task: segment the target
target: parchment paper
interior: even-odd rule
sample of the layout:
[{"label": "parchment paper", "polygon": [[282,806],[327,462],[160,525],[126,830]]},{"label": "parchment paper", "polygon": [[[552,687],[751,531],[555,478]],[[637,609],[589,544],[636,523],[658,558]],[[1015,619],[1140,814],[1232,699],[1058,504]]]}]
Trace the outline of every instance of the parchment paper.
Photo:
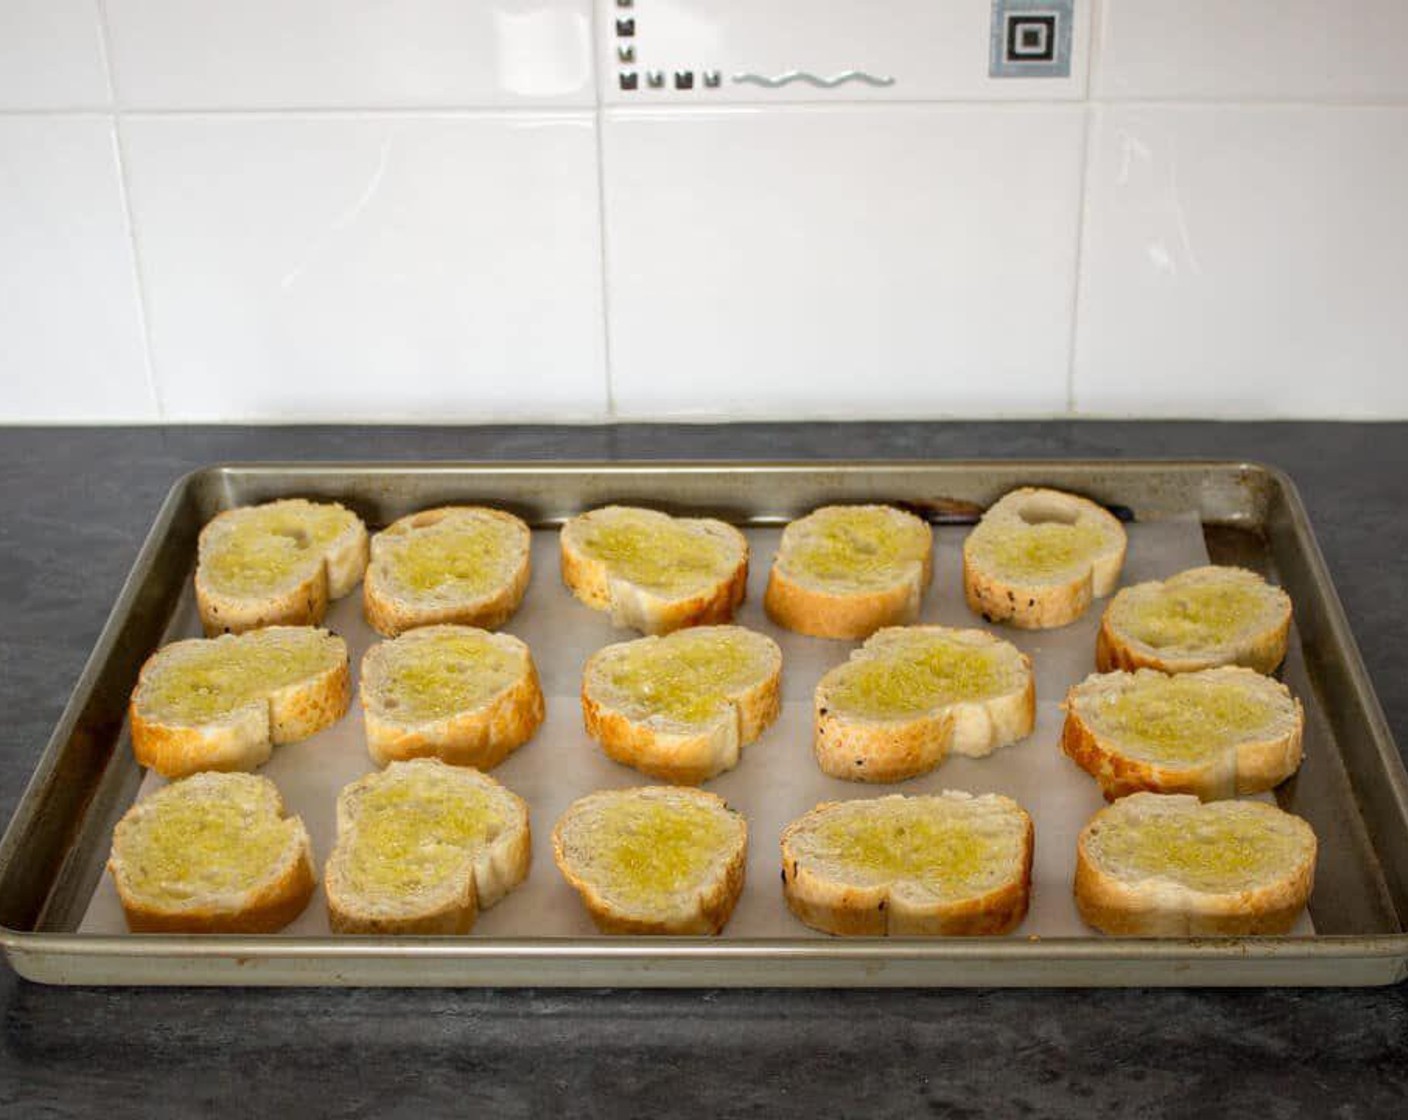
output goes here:
[{"label": "parchment paper", "polygon": [[[788,914],[781,893],[779,837],[785,825],[821,801],[954,789],[1007,794],[1031,813],[1036,831],[1030,915],[1013,936],[1098,936],[1080,921],[1072,895],[1075,838],[1085,821],[1105,803],[1094,781],[1060,752],[1061,702],[1070,686],[1092,671],[1102,600],[1070,627],[1036,632],[988,626],[1032,656],[1037,688],[1037,722],[1033,735],[982,760],[952,756],[930,774],[893,785],[853,783],[827,777],[816,767],[811,748],[812,692],[819,678],[860,643],[808,638],[774,626],[761,610],[762,595],[781,529],[748,529],[751,552],[748,598],[735,621],[773,636],[783,651],[783,708],[780,718],[757,742],[745,748],[738,767],[705,784],[746,816],[749,829],[747,885],[723,937],[823,938]],[[549,838],[553,825],[572,800],[597,789],[650,784],[652,779],[608,759],[583,730],[579,699],[581,669],[588,656],[601,646],[639,636],[613,627],[606,616],[579,604],[561,583],[556,530],[533,532],[531,584],[525,602],[505,629],[528,642],[538,667],[547,703],[547,719],[537,735],[492,773],[529,802],[534,860],[527,882],[481,916],[470,937],[600,937],[553,863]],[[377,637],[361,617],[361,588],[333,605],[325,624],[348,641],[354,676],[353,708],[337,725],[302,743],[279,747],[261,771],[279,787],[289,811],[302,817],[310,833],[319,873],[335,841],[335,799],[341,787],[374,768],[367,753],[355,687],[361,655]],[[1127,526],[1130,544],[1121,584],[1162,577],[1208,562],[1199,521],[1193,516]],[[921,621],[954,626],[986,626],[963,602],[960,551],[966,527],[937,527],[934,580],[925,598]],[[124,933],[126,924],[110,876],[102,876],[79,929],[84,933]],[[280,936],[330,933],[321,885],[309,906]],[[167,640],[201,634],[189,588]],[[165,783],[148,773],[138,797]],[[1303,916],[1293,934],[1311,934],[1309,918]]]}]

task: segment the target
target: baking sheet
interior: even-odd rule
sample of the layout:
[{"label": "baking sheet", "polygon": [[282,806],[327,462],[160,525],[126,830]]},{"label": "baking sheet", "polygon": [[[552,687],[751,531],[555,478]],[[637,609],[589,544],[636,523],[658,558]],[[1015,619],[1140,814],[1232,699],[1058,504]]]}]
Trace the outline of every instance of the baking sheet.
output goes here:
[{"label": "baking sheet", "polygon": [[[1031,632],[987,626],[1031,655],[1037,686],[1037,721],[1033,735],[984,759],[950,757],[929,775],[892,785],[851,783],[823,775],[811,751],[812,692],[821,675],[861,643],[803,637],[770,624],[762,609],[762,595],[781,529],[748,528],[752,560],[746,600],[735,621],[773,636],[783,651],[783,706],[778,721],[744,751],[738,767],[705,784],[745,815],[750,830],[746,887],[723,937],[827,938],[796,921],[785,908],[779,878],[779,837],[785,825],[821,801],[954,789],[1003,793],[1019,802],[1034,820],[1035,846],[1031,911],[1011,937],[1098,936],[1080,921],[1071,892],[1076,835],[1087,819],[1105,804],[1094,781],[1060,752],[1061,702],[1070,686],[1094,670],[1095,637],[1104,602],[1097,602],[1078,622],[1058,630]],[[581,666],[600,646],[637,637],[577,602],[561,583],[556,529],[533,531],[532,582],[522,607],[504,629],[529,643],[542,679],[548,714],[539,733],[492,774],[528,801],[533,835],[533,867],[525,883],[481,916],[470,937],[598,938],[585,910],[553,865],[550,840],[552,826],[571,801],[594,790],[652,784],[651,778],[609,760],[583,730],[579,701]],[[302,816],[311,836],[316,864],[321,869],[335,840],[335,800],[340,788],[374,768],[365,748],[361,709],[355,701],[346,718],[303,743],[279,747],[260,772],[278,785],[289,811]],[[1193,515],[1131,525],[1122,585],[1166,576],[1209,562],[1199,518]],[[952,626],[986,626],[963,602],[960,549],[968,527],[937,527],[933,582],[924,600],[921,621]],[[332,606],[325,624],[346,639],[351,653],[355,688],[361,655],[378,637],[362,619],[360,589]],[[127,930],[110,876],[102,876],[79,927],[82,933],[117,934]],[[306,911],[278,936],[330,934],[321,884]],[[166,640],[201,634],[190,584]],[[1301,915],[1292,935],[1313,934],[1308,914]],[[165,783],[148,773],[138,797]]]}]

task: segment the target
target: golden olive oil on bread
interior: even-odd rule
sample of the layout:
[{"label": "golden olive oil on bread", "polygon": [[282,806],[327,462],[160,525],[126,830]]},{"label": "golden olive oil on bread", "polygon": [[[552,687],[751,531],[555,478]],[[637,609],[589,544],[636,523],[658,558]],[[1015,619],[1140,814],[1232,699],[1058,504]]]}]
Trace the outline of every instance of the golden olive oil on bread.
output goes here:
[{"label": "golden olive oil on bread", "polygon": [[136,932],[241,933],[273,932],[284,927],[305,908],[315,885],[308,834],[299,818],[285,816],[282,799],[270,780],[249,774],[206,772],[160,788],[135,804],[116,826],[109,866],[130,929]]},{"label": "golden olive oil on bread", "polygon": [[1190,672],[1222,665],[1241,665],[1265,674],[1274,671],[1285,657],[1292,613],[1291,601],[1285,592],[1246,569],[1210,565],[1185,571],[1162,581],[1150,581],[1122,589],[1107,606],[1097,639],[1097,667],[1101,670],[1151,668],[1173,673]]},{"label": "golden olive oil on bread", "polygon": [[1075,891],[1078,908],[1087,924],[1109,934],[1141,936],[1189,936],[1286,934],[1306,906],[1313,884],[1317,847],[1315,834],[1304,820],[1261,801],[1224,801],[1202,803],[1192,796],[1139,793],[1120,799],[1094,815],[1078,837]]},{"label": "golden olive oil on bread", "polygon": [[597,792],[576,800],[558,821],[553,834],[554,857],[563,876],[579,894],[597,928],[606,933],[670,934],[718,934],[728,921],[744,885],[748,830],[744,819],[715,794],[671,786]]},{"label": "golden olive oil on bread", "polygon": [[575,516],[565,524],[559,537],[563,580],[577,599],[593,609],[608,612],[614,624],[657,636],[688,627],[728,623],[744,598],[749,556],[747,540],[739,530],[723,521],[707,518],[679,518],[641,507],[607,506]]},{"label": "golden olive oil on bread", "polygon": [[1118,519],[1093,501],[1059,491],[1024,487],[1010,493],[988,509],[963,544],[964,595],[970,608],[989,622],[1003,622],[1026,630],[1066,626],[1084,614],[1092,600],[1110,594],[1117,585],[1127,546],[1126,534]]},{"label": "golden olive oil on bread", "polygon": [[821,769],[830,776],[854,781],[889,782],[907,779],[934,769],[951,751],[978,758],[1030,734],[1035,721],[1035,687],[1029,658],[1013,646],[985,632],[932,626],[890,627],[876,633],[844,663],[824,674],[814,692],[814,754]]},{"label": "golden olive oil on bread", "polygon": [[930,527],[918,517],[888,505],[824,506],[786,525],[769,577],[763,606],[775,624],[810,636],[848,639],[865,638],[884,626],[908,624],[917,620],[923,595],[931,580],[933,539]]},{"label": "golden olive oil on bread", "polygon": [[589,659],[583,673],[582,706],[586,730],[612,759],[664,780],[696,784],[737,765],[743,747],[755,741],[780,713],[782,656],[777,644],[764,635],[735,625],[692,628],[605,647]]},{"label": "golden olive oil on bread", "polygon": [[1267,791],[1293,774],[1301,762],[1304,719],[1303,708],[1282,683],[1243,667],[1222,667],[1173,676],[1149,669],[1093,675],[1071,689],[1063,706],[1067,711],[1061,739],[1063,751],[1097,780],[1108,800],[1140,791],[1193,794],[1206,801]]},{"label": "golden olive oil on bread", "polygon": [[377,764],[418,757],[436,757],[453,764],[491,770],[535,735],[545,718],[545,703],[537,670],[528,646],[516,637],[460,625],[436,625],[411,630],[395,639],[371,645],[363,659],[360,688],[368,750]]},{"label": "golden olive oil on bread", "polygon": [[330,923],[335,933],[458,934],[471,930],[481,910],[494,905],[527,877],[532,854],[527,803],[496,781],[473,768],[449,766],[438,759],[425,758],[396,762],[345,787],[337,799],[337,841],[324,874]]},{"label": "golden olive oil on bread", "polygon": [[257,506],[241,507],[218,514],[200,533],[195,584],[198,608],[206,634],[237,633],[273,625],[315,625],[323,621],[329,601],[347,595],[361,578],[367,564],[368,540],[366,528],[356,514],[336,503],[317,503],[299,499],[285,499]]},{"label": "golden olive oil on bread", "polygon": [[1015,801],[992,793],[976,797],[951,790],[939,794],[823,803],[786,827],[781,841],[783,893],[790,911],[808,926],[833,934],[914,936],[999,934],[1011,931],[1024,919],[1029,905],[1034,834],[1030,817]]},{"label": "golden olive oil on bread", "polygon": [[371,539],[371,558],[364,585],[364,612],[369,624],[383,636],[394,637],[418,627],[451,623],[493,630],[505,624],[519,608],[531,579],[530,530],[522,520],[504,511],[482,506],[451,506],[427,510],[398,519]]},{"label": "golden olive oil on bread", "polygon": [[344,716],[351,700],[347,647],[341,638],[313,627],[272,627],[234,635],[179,641],[162,647],[145,662],[129,705],[132,745],[138,762],[171,779],[206,770],[251,770],[268,760],[273,746],[306,739]]}]

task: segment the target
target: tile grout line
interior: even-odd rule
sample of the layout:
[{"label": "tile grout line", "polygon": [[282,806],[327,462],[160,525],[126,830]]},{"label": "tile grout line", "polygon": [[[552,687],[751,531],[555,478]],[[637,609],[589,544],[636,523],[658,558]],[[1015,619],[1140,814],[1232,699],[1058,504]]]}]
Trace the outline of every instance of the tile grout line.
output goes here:
[{"label": "tile grout line", "polygon": [[[601,290],[601,303],[603,354],[607,423],[613,423],[617,420],[612,351],[609,281],[607,246],[608,237],[604,145],[605,108],[601,92],[602,77],[597,64],[592,67],[595,99],[594,115],[597,197],[597,214],[599,238],[599,271]],[[602,25],[601,9],[593,4],[592,15],[592,45],[595,61],[604,57],[601,49]]]},{"label": "tile grout line", "polygon": [[1083,114],[1077,220],[1075,235],[1074,272],[1071,299],[1071,322],[1069,331],[1066,379],[1066,413],[1068,417],[1076,415],[1075,396],[1076,362],[1083,289],[1083,266],[1089,210],[1090,166],[1092,151],[1091,137],[1095,107],[1087,106]]},{"label": "tile grout line", "polygon": [[1089,170],[1092,123],[1095,106],[1090,96],[1097,77],[1105,11],[1104,0],[1092,0],[1086,30],[1086,58],[1080,151],[1079,155],[1078,204],[1076,220],[1071,299],[1071,318],[1067,341],[1065,417],[1075,416],[1076,357],[1082,301],[1084,247],[1089,209],[1088,193],[1090,182]]},{"label": "tile grout line", "polygon": [[100,26],[100,45],[104,71],[111,107],[106,116],[111,120],[120,194],[126,234],[131,254],[131,269],[136,291],[137,313],[142,341],[144,368],[158,425],[167,421],[166,411],[155,369],[150,323],[147,311],[147,295],[141,267],[129,186],[126,154],[112,63],[111,38],[105,0],[94,0]]},{"label": "tile grout line", "polygon": [[[1067,96],[1038,98],[952,97],[764,101],[751,100],[677,103],[662,100],[607,104],[598,97],[590,104],[502,105],[498,104],[336,105],[125,107],[121,114],[135,118],[267,117],[413,117],[552,116],[573,117],[610,110],[629,115],[704,115],[729,113],[831,111],[875,112],[892,109],[1025,110],[1086,106],[1204,110],[1408,110],[1408,98],[1337,98],[1211,97],[1189,96],[1129,97]],[[77,104],[57,107],[0,107],[0,117],[108,115],[116,109]]]}]

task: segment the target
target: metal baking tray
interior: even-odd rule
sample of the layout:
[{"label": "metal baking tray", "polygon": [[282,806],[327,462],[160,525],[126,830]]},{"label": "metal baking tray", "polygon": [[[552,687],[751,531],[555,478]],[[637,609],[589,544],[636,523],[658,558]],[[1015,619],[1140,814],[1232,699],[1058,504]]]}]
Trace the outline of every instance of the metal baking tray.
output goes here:
[{"label": "metal baking tray", "polygon": [[[27,979],[60,984],[607,986],[1374,985],[1408,977],[1408,779],[1292,481],[1274,468],[1237,462],[965,461],[860,463],[585,463],[267,464],[212,466],[183,477],[170,491],[0,846],[0,940],[13,967]],[[221,509],[292,495],[341,500],[376,527],[415,510],[448,503],[483,502],[510,508],[536,527],[550,527],[583,510],[614,501],[722,517],[744,526],[775,526],[827,502],[883,501],[905,505],[940,525],[971,523],[988,504],[1018,485],[1045,485],[1086,494],[1136,523],[1195,513],[1211,560],[1252,567],[1284,586],[1296,604],[1291,649],[1281,675],[1306,706],[1306,761],[1300,773],[1275,792],[1280,805],[1310,820],[1321,841],[1310,936],[1147,940],[1087,936],[929,939],[545,937],[480,936],[433,938],[103,935],[76,932],[102,873],[113,826],[135,797],[141,778],[125,730],[126,703],[141,663],[166,635],[191,581],[198,530]]]}]

